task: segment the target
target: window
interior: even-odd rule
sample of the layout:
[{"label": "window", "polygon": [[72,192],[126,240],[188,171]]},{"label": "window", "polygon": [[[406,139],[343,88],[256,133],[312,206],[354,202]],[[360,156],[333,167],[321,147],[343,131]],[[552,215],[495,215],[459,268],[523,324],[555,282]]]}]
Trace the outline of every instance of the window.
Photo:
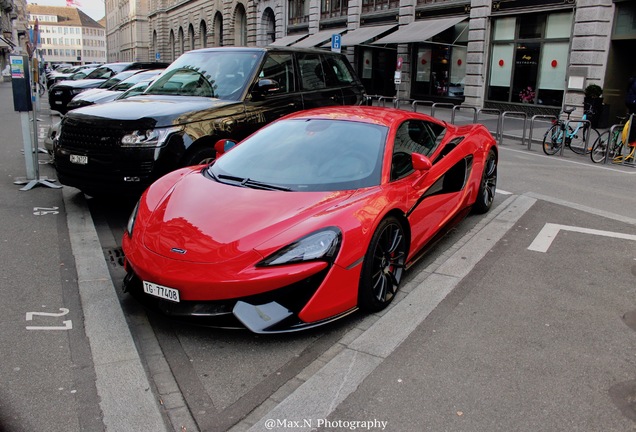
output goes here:
[{"label": "window", "polygon": [[572,12],[549,14],[529,14],[518,17],[508,17],[495,20],[493,27],[493,43],[491,53],[488,100],[506,102],[535,104],[560,107],[563,101],[569,41],[572,22]]},{"label": "window", "polygon": [[418,153],[427,156],[431,156],[441,141],[444,130],[442,126],[418,120],[410,120],[401,124],[396,133],[393,151],[391,171],[391,179],[394,180],[404,177],[413,171],[411,153]]},{"label": "window", "polygon": [[265,62],[259,77],[275,80],[279,85],[279,90],[272,92],[276,94],[281,93],[287,93],[295,91],[294,79],[293,58],[292,54],[280,54],[274,53],[269,55]]},{"label": "window", "polygon": [[299,54],[298,59],[299,63],[302,88],[306,90],[314,90],[326,88],[325,76],[319,55],[311,54]]}]

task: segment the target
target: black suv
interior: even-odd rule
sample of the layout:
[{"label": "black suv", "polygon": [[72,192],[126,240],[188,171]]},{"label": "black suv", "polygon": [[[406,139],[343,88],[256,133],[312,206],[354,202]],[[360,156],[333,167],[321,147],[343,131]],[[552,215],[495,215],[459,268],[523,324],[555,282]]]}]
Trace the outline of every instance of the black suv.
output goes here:
[{"label": "black suv", "polygon": [[54,148],[57,174],[60,182],[77,188],[91,195],[110,193],[129,193],[138,194],[157,178],[180,167],[211,162],[216,156],[214,145],[220,139],[241,140],[264,125],[291,112],[322,106],[361,104],[364,98],[363,86],[344,55],[316,49],[301,49],[274,47],[256,48],[224,47],[195,50],[183,54],[150,85],[144,94],[127,99],[72,110],[63,119],[59,136]]},{"label": "black suv", "polygon": [[68,103],[78,94],[88,89],[97,88],[107,80],[120,72],[132,70],[151,69],[162,69],[168,66],[168,63],[152,62],[118,62],[116,63],[104,64],[92,71],[82,79],[59,81],[49,88],[49,104],[51,110],[55,110],[63,114],[68,113]]}]

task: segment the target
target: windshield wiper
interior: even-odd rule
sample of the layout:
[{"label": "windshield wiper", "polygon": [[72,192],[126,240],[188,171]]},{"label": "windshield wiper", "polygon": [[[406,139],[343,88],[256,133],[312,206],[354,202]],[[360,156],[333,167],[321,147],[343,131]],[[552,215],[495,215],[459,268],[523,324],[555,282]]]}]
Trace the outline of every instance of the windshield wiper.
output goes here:
[{"label": "windshield wiper", "polygon": [[244,187],[248,187],[258,189],[268,190],[287,191],[291,191],[291,188],[283,186],[275,185],[253,180],[248,178],[244,178],[220,174],[216,177],[219,179],[222,179],[234,181],[238,183]]}]

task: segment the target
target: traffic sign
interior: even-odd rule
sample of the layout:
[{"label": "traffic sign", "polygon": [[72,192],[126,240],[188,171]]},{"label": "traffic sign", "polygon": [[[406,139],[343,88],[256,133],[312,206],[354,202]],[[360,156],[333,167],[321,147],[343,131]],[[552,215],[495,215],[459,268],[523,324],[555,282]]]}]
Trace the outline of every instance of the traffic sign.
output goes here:
[{"label": "traffic sign", "polygon": [[339,53],[341,52],[341,37],[343,37],[339,34],[332,34],[331,41],[331,51]]}]

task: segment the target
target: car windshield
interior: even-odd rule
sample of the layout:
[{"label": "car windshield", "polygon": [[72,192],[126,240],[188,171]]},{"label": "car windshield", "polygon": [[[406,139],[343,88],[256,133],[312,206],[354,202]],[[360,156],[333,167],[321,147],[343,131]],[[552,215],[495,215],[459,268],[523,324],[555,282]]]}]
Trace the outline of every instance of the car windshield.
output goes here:
[{"label": "car windshield", "polygon": [[247,84],[254,76],[254,71],[262,54],[248,51],[241,52],[233,51],[198,51],[186,53],[180,57],[147,89],[146,94],[161,95],[183,95],[211,97],[233,100],[237,100]]},{"label": "car windshield", "polygon": [[130,70],[132,71],[127,71],[119,73],[111,77],[101,84],[98,88],[110,88],[116,85],[122,81],[132,76],[140,71],[134,70]]},{"label": "car windshield", "polygon": [[349,190],[379,185],[381,177],[381,169],[388,128],[379,125],[352,121],[324,119],[291,119],[277,122],[253,135],[218,160],[207,169],[207,175],[219,182],[262,189],[280,189],[294,191],[326,191]]}]

